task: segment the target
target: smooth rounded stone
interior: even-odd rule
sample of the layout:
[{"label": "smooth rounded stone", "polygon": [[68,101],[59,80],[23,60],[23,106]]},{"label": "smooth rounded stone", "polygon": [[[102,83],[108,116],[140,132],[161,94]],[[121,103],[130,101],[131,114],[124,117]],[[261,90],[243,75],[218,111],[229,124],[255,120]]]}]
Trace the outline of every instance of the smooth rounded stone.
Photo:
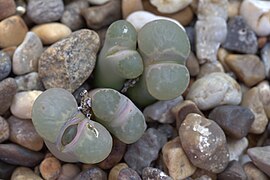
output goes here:
[{"label": "smooth rounded stone", "polygon": [[226,57],[230,54],[227,50],[221,47],[218,49],[217,60],[218,58],[218,60],[222,65],[225,71],[225,72],[229,72],[231,71],[229,67],[228,66],[225,61]]},{"label": "smooth rounded stone", "polygon": [[124,157],[125,162],[127,163],[129,167],[135,170],[140,174],[142,173],[143,168],[150,166],[151,163],[158,158],[158,154],[160,150],[167,141],[167,139],[166,135],[153,128],[148,128],[140,139],[136,142],[130,145],[129,145]]},{"label": "smooth rounded stone", "polygon": [[263,147],[257,147],[249,148],[247,151],[248,154],[254,164],[261,170],[269,176],[270,176],[270,161],[269,163],[270,155],[270,146],[265,146]]},{"label": "smooth rounded stone", "polygon": [[202,64],[206,62],[212,62],[217,60],[217,52],[219,48],[221,43],[223,43],[226,38],[227,32],[227,25],[225,20],[219,17],[207,17],[207,18],[196,21],[195,27],[196,37],[196,54],[200,64]]},{"label": "smooth rounded stone", "polygon": [[232,105],[222,105],[224,106],[219,106],[213,109],[210,113],[208,117],[210,119],[215,121],[223,130],[226,135],[232,138],[240,139],[246,136],[247,136],[248,133],[255,118],[254,114],[252,112],[249,108],[240,106]]},{"label": "smooth rounded stone", "polygon": [[231,161],[228,165],[224,171],[219,174],[218,174],[217,178],[220,180],[246,180],[247,178],[247,176],[240,163],[239,162],[234,160],[235,161]]},{"label": "smooth rounded stone", "polygon": [[59,176],[58,175],[58,180],[69,180],[73,179],[80,173],[80,169],[77,165],[73,164],[64,164],[61,168],[61,172]]},{"label": "smooth rounded stone", "polygon": [[106,3],[112,0],[87,0],[88,2],[94,5],[101,5]]},{"label": "smooth rounded stone", "polygon": [[270,2],[268,1],[264,1],[258,0],[260,1],[252,0],[246,0],[241,3],[240,11],[240,15],[243,16],[243,17],[249,26],[255,31],[258,36],[266,36],[270,34],[270,21],[269,17],[270,9]]},{"label": "smooth rounded stone", "polygon": [[122,0],[122,15],[123,19],[126,19],[128,15],[132,13],[132,12],[139,11],[143,10],[143,7],[142,0]]},{"label": "smooth rounded stone", "polygon": [[264,66],[262,62],[258,56],[254,55],[249,55],[251,54],[246,55],[236,54],[231,54],[227,56],[225,60],[227,64],[230,68],[236,75],[236,76],[248,86],[250,87],[253,86],[258,83],[264,79],[265,79],[265,73]]},{"label": "smooth rounded stone", "polygon": [[246,172],[247,178],[249,180],[269,180],[268,176],[260,170],[252,163],[251,162],[246,164],[245,164],[243,168],[244,168],[245,174]]},{"label": "smooth rounded stone", "polygon": [[34,90],[33,91],[29,91],[19,92],[14,96],[10,109],[13,115],[19,118],[24,119],[31,119],[32,117],[32,107],[36,98],[43,92]]},{"label": "smooth rounded stone", "polygon": [[64,11],[64,4],[62,0],[28,0],[27,11],[27,15],[33,22],[37,24],[41,24],[51,22],[56,21],[60,19]]},{"label": "smooth rounded stone", "polygon": [[146,120],[147,121],[156,121],[162,123],[173,123],[175,120],[175,118],[171,111],[172,108],[183,101],[183,97],[181,96],[177,97],[177,98],[170,100],[159,101],[144,108],[143,113]]},{"label": "smooth rounded stone", "polygon": [[10,179],[11,176],[13,172],[16,167],[16,166],[5,163],[1,161],[0,162],[0,179]]},{"label": "smooth rounded stone", "polygon": [[228,16],[229,18],[234,17],[239,15],[240,5],[241,5],[241,1],[237,0],[229,0],[228,3]]},{"label": "smooth rounded stone", "polygon": [[17,167],[12,174],[11,179],[12,180],[42,180],[42,178],[40,177],[32,171],[32,169],[25,167]]},{"label": "smooth rounded stone", "polygon": [[36,131],[31,120],[26,120],[20,119],[14,116],[10,116],[12,117],[9,117],[8,121],[10,129],[10,135],[9,140],[15,143],[34,151],[38,151],[42,149],[43,145],[43,140]]},{"label": "smooth rounded stone", "polygon": [[227,138],[227,146],[229,151],[230,157],[230,161],[234,160],[239,161],[241,157],[245,153],[248,146],[248,140],[245,136],[244,138],[238,140],[238,139]]},{"label": "smooth rounded stone", "polygon": [[9,143],[11,144],[0,144],[0,160],[7,163],[15,165],[30,167],[34,167],[35,166],[41,162],[44,156],[41,152],[35,152],[18,145]]},{"label": "smooth rounded stone", "polygon": [[200,67],[198,61],[198,60],[192,51],[191,51],[188,58],[186,62],[186,66],[189,71],[191,77],[192,76],[196,76],[198,75],[200,71]]},{"label": "smooth rounded stone", "polygon": [[87,180],[91,179],[96,180],[94,179],[99,180],[107,180],[107,176],[106,172],[101,169],[97,167],[93,167],[88,169],[87,169],[83,171],[76,176],[74,180]]},{"label": "smooth rounded stone", "polygon": [[59,177],[61,170],[61,165],[59,160],[54,157],[50,157],[46,158],[40,163],[39,168],[41,174],[44,179],[57,179]]},{"label": "smooth rounded stone", "polygon": [[171,109],[173,110],[171,110],[174,115],[176,119],[176,129],[178,130],[180,127],[182,123],[188,114],[193,113],[200,114],[198,115],[204,116],[202,112],[198,109],[197,105],[192,101],[188,100],[186,100],[181,103],[177,104],[176,106]]},{"label": "smooth rounded stone", "polygon": [[80,13],[82,9],[89,7],[87,1],[83,0],[77,0],[79,1],[74,1],[70,3],[65,6],[65,9],[60,21],[67,26],[73,31],[77,30],[85,26],[85,22],[83,18]]},{"label": "smooth rounded stone", "polygon": [[0,21],[10,16],[15,14],[16,12],[16,4],[14,0],[0,0]]},{"label": "smooth rounded stone", "polygon": [[22,91],[39,90],[44,90],[43,84],[42,83],[37,72],[33,72],[23,75],[14,77],[18,88],[17,87],[17,91]]},{"label": "smooth rounded stone", "polygon": [[196,167],[192,165],[184,151],[182,147],[181,146],[180,138],[178,137],[177,137],[172,140],[168,142],[163,146],[162,151],[163,156],[163,160],[167,168],[168,168],[169,174],[173,179],[184,179],[190,176],[195,172],[196,168]]},{"label": "smooth rounded stone", "polygon": [[0,82],[0,115],[3,115],[9,108],[12,103],[12,100],[17,91],[17,87],[16,82],[14,79],[15,78],[7,78],[1,81]]},{"label": "smooth rounded stone", "polygon": [[120,171],[123,169],[128,167],[126,163],[120,163],[116,165],[110,170],[108,178],[110,180],[118,180],[118,176]]},{"label": "smooth rounded stone", "polygon": [[4,142],[5,141],[9,138],[10,132],[10,128],[8,122],[4,118],[0,116],[0,133],[1,131],[0,136],[0,143]]},{"label": "smooth rounded stone", "polygon": [[219,17],[225,20],[227,19],[228,15],[228,0],[199,0],[198,2],[197,13],[198,19],[203,19],[209,17]]},{"label": "smooth rounded stone", "polygon": [[253,113],[255,116],[255,118],[252,124],[249,132],[252,133],[256,134],[260,134],[263,133],[268,123],[268,119],[266,114],[264,110],[264,108],[259,96],[259,90],[257,87],[253,87],[244,94],[241,105],[242,106],[249,108]]},{"label": "smooth rounded stone", "polygon": [[236,16],[232,18],[228,21],[227,28],[227,35],[226,39],[222,44],[223,48],[227,49],[228,50],[237,52],[242,53],[250,54],[254,54],[257,52],[258,46],[256,34],[245,22],[245,21],[242,16]]},{"label": "smooth rounded stone", "polygon": [[264,65],[265,73],[266,76],[269,80],[270,76],[270,43],[268,43],[261,49],[260,53],[261,59]]},{"label": "smooth rounded stone", "polygon": [[82,85],[85,80],[89,77],[93,70],[95,66],[97,51],[98,53],[100,43],[99,36],[93,31],[87,29],[83,29],[78,31],[74,32],[68,37],[62,40],[55,43],[44,51],[39,60],[39,75],[46,89],[52,88],[54,87],[63,88],[71,92],[73,92]]},{"label": "smooth rounded stone", "polygon": [[14,74],[18,75],[22,75],[31,72],[35,71],[36,73],[38,70],[38,61],[43,51],[43,47],[42,43],[40,39],[36,34],[32,32],[28,32],[25,37],[23,42],[17,47],[13,55],[12,68]]},{"label": "smooth rounded stone", "polygon": [[270,89],[269,82],[267,81],[261,81],[263,82],[259,83],[257,87],[258,87],[259,91],[259,96],[264,108],[264,110],[268,118],[270,118]]},{"label": "smooth rounded stone", "polygon": [[142,180],[173,180],[173,178],[172,178],[162,171],[160,169],[151,167],[147,167],[143,169],[142,174]]},{"label": "smooth rounded stone", "polygon": [[118,176],[118,180],[126,180],[130,179],[135,180],[141,180],[141,178],[137,172],[131,168],[125,168],[121,170],[120,171]]},{"label": "smooth rounded stone", "polygon": [[114,138],[113,141],[113,146],[111,151],[108,157],[99,163],[97,165],[102,169],[110,169],[114,166],[120,162],[124,155],[126,150],[126,144],[122,142],[116,138]]},{"label": "smooth rounded stone", "polygon": [[9,55],[3,51],[0,51],[0,81],[4,79],[10,74],[11,70],[11,65],[12,67],[11,60],[11,59]]},{"label": "smooth rounded stone", "polygon": [[67,37],[72,33],[69,27],[63,24],[54,22],[56,23],[49,23],[38,25],[32,28],[31,31],[35,33],[41,40],[44,45],[49,45],[54,43]]},{"label": "smooth rounded stone", "polygon": [[4,48],[12,46],[16,46],[23,42],[25,36],[28,31],[28,28],[25,23],[23,19],[19,16],[12,16],[10,17],[5,19],[0,22],[0,48]]},{"label": "smooth rounded stone", "polygon": [[189,113],[181,125],[179,130],[179,134],[182,146],[188,158],[194,166],[201,168],[214,173],[219,173],[223,171],[226,167],[229,161],[229,152],[227,146],[226,139],[225,135],[223,131],[218,125],[218,124],[211,120],[205,118],[199,115],[194,113]]},{"label": "smooth rounded stone", "polygon": [[224,73],[225,71],[222,65],[219,61],[214,61],[212,62],[207,62],[203,64],[200,66],[200,70],[197,76],[195,77],[198,79],[204,76],[214,72],[220,72]]},{"label": "smooth rounded stone", "polygon": [[87,25],[90,29],[100,29],[106,26],[108,26],[115,21],[121,19],[121,1],[119,0],[111,0],[109,2],[99,6],[94,6],[87,8],[83,9],[81,12],[82,15],[86,21]]},{"label": "smooth rounded stone", "polygon": [[199,109],[204,110],[208,110],[219,105],[238,105],[241,101],[242,98],[242,94],[240,86],[235,80],[228,75],[224,73],[215,72],[217,73],[212,73],[201,78],[197,80],[192,84],[188,93],[186,99],[195,102]]},{"label": "smooth rounded stone", "polygon": [[192,1],[193,0],[172,0],[168,1],[160,0],[150,0],[150,3],[157,8],[158,11],[162,13],[174,13],[179,11],[183,9],[189,5]]}]

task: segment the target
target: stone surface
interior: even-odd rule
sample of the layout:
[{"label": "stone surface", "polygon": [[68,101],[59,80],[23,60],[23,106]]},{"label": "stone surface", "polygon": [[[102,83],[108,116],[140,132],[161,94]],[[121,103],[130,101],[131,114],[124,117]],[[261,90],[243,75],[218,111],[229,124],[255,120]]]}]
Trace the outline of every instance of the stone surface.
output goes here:
[{"label": "stone surface", "polygon": [[224,133],[220,127],[213,121],[205,118],[197,114],[191,113],[186,118],[182,124],[179,130],[179,134],[182,146],[188,158],[194,166],[210,171],[214,173],[219,173],[223,171],[226,167],[229,161],[229,154],[226,142],[226,138]]},{"label": "stone surface", "polygon": [[265,74],[268,79],[270,78],[270,43],[267,43],[261,50],[260,54],[262,62],[263,62],[265,71]]},{"label": "stone surface", "polygon": [[12,68],[14,74],[19,75],[20,75],[35,71],[36,73],[38,70],[38,61],[43,51],[43,46],[41,41],[39,38],[36,34],[32,32],[28,32],[25,37],[23,42],[17,47],[13,55]]},{"label": "stone surface", "polygon": [[45,158],[40,164],[39,169],[41,174],[44,179],[57,179],[59,177],[61,170],[61,165],[59,160],[54,157],[47,157],[49,158]]},{"label": "stone surface", "polygon": [[214,72],[220,72],[224,73],[225,72],[223,67],[221,63],[218,61],[215,61],[211,62],[207,62],[203,64],[200,66],[200,70],[197,76],[195,77],[198,79],[204,76]]},{"label": "stone surface", "polygon": [[143,10],[143,7],[142,0],[122,0],[122,13],[123,19],[127,18],[127,16],[133,12]]},{"label": "stone surface", "polygon": [[177,98],[170,100],[159,101],[144,108],[143,113],[145,117],[146,121],[157,121],[161,123],[172,123],[175,121],[175,117],[173,115],[171,111],[172,107],[173,107],[177,104],[182,102],[183,101],[183,97],[181,96],[177,97]]},{"label": "stone surface", "polygon": [[96,55],[99,48],[100,43],[98,35],[93,31],[84,29],[72,33],[70,36],[54,44],[44,51],[39,60],[39,75],[46,89],[52,88],[54,87],[63,88],[71,92],[73,92],[89,77],[93,70],[95,65],[96,59]]},{"label": "stone surface", "polygon": [[8,122],[4,118],[0,116],[0,133],[1,131],[0,136],[0,143],[4,142],[5,141],[9,138],[10,132],[10,130]]},{"label": "stone surface", "polygon": [[33,91],[29,91],[19,92],[14,96],[10,109],[13,115],[19,118],[24,119],[31,119],[32,111],[32,107],[36,98],[42,93],[42,91],[38,91],[34,90]]},{"label": "stone surface", "polygon": [[87,169],[83,171],[76,176],[74,180],[87,180],[92,179],[103,180],[107,180],[107,176],[106,172],[105,172],[101,169],[97,167],[94,167]]},{"label": "stone surface", "polygon": [[69,27],[63,24],[54,22],[55,23],[49,23],[38,25],[32,28],[31,31],[35,33],[41,40],[44,45],[49,45],[54,43],[67,37],[71,34],[71,31]]},{"label": "stone surface", "polygon": [[12,102],[12,100],[15,94],[16,94],[17,88],[16,81],[12,78],[7,78],[1,81],[0,82],[0,115],[3,115],[9,108]]},{"label": "stone surface", "polygon": [[190,177],[197,180],[217,180],[217,174],[209,171],[207,171],[203,169],[197,168],[197,169],[193,175]]},{"label": "stone surface", "polygon": [[244,19],[240,16],[235,16],[229,20],[227,27],[227,35],[226,39],[223,43],[222,46],[226,49],[233,51],[240,52],[238,53],[255,54],[257,51],[258,47],[257,38],[255,32],[246,24]]},{"label": "stone surface", "polygon": [[226,105],[224,104],[233,105],[238,105],[241,101],[242,94],[240,86],[235,80],[228,75],[224,73],[212,73],[210,74],[205,76],[195,81],[191,86],[186,98],[188,100],[192,100],[197,105],[199,109],[203,110],[207,110],[217,106],[220,105]]},{"label": "stone surface", "polygon": [[254,55],[245,55],[235,54],[231,54],[227,56],[225,60],[227,64],[230,68],[236,75],[239,79],[245,83],[245,85],[249,86],[249,87],[253,86],[261,81],[265,78],[265,73],[264,66],[262,62],[258,56]]},{"label": "stone surface", "polygon": [[190,76],[194,76],[198,75],[198,74],[200,71],[200,67],[198,61],[198,60],[192,51],[191,51],[188,58],[186,62],[186,66],[189,71],[190,75]]},{"label": "stone surface", "polygon": [[218,179],[221,180],[246,180],[247,178],[247,177],[244,170],[243,169],[240,163],[239,162],[234,160],[229,163],[227,167],[222,173],[218,174]]},{"label": "stone surface", "polygon": [[244,170],[247,176],[248,180],[267,180],[269,179],[267,175],[265,174],[260,170],[252,163],[251,162],[244,165]]},{"label": "stone surface", "polygon": [[31,20],[37,24],[39,24],[51,22],[56,21],[60,19],[64,11],[64,4],[62,0],[30,0],[28,1],[27,10],[27,15]]},{"label": "stone surface", "polygon": [[74,1],[65,6],[65,9],[63,14],[61,18],[61,23],[62,23],[69,27],[72,31],[77,30],[85,26],[85,22],[83,18],[80,13],[82,9],[89,7],[87,1],[83,0],[78,0],[80,1]]},{"label": "stone surface", "polygon": [[219,17],[224,19],[225,20],[227,19],[228,13],[228,0],[208,0],[199,0],[197,9],[198,19],[203,19],[209,17]]},{"label": "stone surface", "polygon": [[124,157],[125,162],[127,163],[129,167],[135,170],[140,174],[142,173],[143,168],[150,166],[151,163],[158,158],[158,154],[160,150],[167,141],[167,139],[166,135],[153,128],[148,128],[145,132],[141,138],[136,142],[128,146],[127,152],[126,153]]},{"label": "stone surface", "polygon": [[33,167],[40,163],[42,160],[44,155],[40,152],[35,152],[22,147],[18,145],[9,143],[10,144],[0,144],[0,160],[7,163],[20,166]]},{"label": "stone surface", "polygon": [[175,137],[178,136],[178,133],[173,125],[167,124],[159,124],[157,128],[158,131],[163,134],[166,135],[167,138],[170,139]]},{"label": "stone surface", "polygon": [[218,60],[222,65],[225,71],[225,72],[229,72],[231,71],[229,67],[228,66],[225,61],[226,57],[230,54],[227,50],[221,47],[218,49],[218,53],[217,56]]},{"label": "stone surface", "polygon": [[90,29],[99,29],[106,26],[110,25],[111,23],[120,19],[121,17],[121,1],[119,0],[111,0],[109,2],[99,6],[95,6],[83,9],[81,12],[82,16],[85,18],[87,25]]},{"label": "stone surface", "polygon": [[15,169],[13,173],[12,172],[11,180],[41,180],[43,179],[36,174],[29,168],[25,167],[19,167]]},{"label": "stone surface", "polygon": [[145,180],[173,180],[173,178],[172,178],[159,169],[157,168],[149,167],[147,167],[143,169],[142,174],[142,179]]},{"label": "stone surface", "polygon": [[229,0],[228,3],[228,16],[229,18],[239,15],[240,5],[241,5],[241,1],[237,0]]},{"label": "stone surface", "polygon": [[0,21],[10,16],[15,14],[16,10],[16,4],[14,0],[0,0]]},{"label": "stone surface", "polygon": [[238,140],[236,139],[227,138],[227,146],[229,151],[230,157],[230,161],[234,160],[239,161],[241,156],[245,153],[248,146],[248,141],[246,137],[243,138]]},{"label": "stone surface", "polygon": [[260,134],[263,133],[267,125],[268,121],[268,119],[264,110],[264,108],[259,96],[259,90],[257,87],[253,87],[244,94],[241,105],[248,108],[252,111],[255,116],[255,118],[252,124],[249,132],[252,133],[256,134]]},{"label": "stone surface", "polygon": [[3,179],[10,179],[11,176],[13,172],[16,167],[16,166],[5,163],[1,161],[0,162],[0,178]]},{"label": "stone surface", "polygon": [[110,180],[118,180],[118,176],[120,171],[123,169],[128,167],[126,163],[120,163],[116,165],[110,170],[108,178]]},{"label": "stone surface", "polygon": [[121,170],[120,171],[118,176],[118,180],[125,180],[129,179],[136,180],[141,180],[141,178],[137,172],[131,168],[125,168]]},{"label": "stone surface", "polygon": [[258,84],[259,96],[264,108],[264,110],[268,118],[270,118],[270,89],[269,82],[267,81],[262,81],[262,82]]},{"label": "stone surface", "polygon": [[11,66],[12,66],[11,62],[11,58],[10,57],[6,52],[2,51],[0,51],[0,81],[4,79],[10,74],[11,70]]},{"label": "stone surface", "polygon": [[0,48],[3,48],[12,46],[16,46],[20,44],[23,40],[28,30],[28,28],[25,23],[23,19],[19,16],[12,16],[10,17],[5,19],[0,22]]},{"label": "stone surface", "polygon": [[224,106],[219,106],[213,109],[210,113],[208,117],[210,119],[215,121],[224,131],[226,135],[232,138],[240,139],[246,136],[247,136],[248,133],[255,118],[254,114],[252,113],[250,109],[245,107],[232,105],[222,105]]},{"label": "stone surface", "polygon": [[183,9],[189,5],[192,1],[193,0],[177,0],[171,1],[155,0],[150,0],[150,3],[157,8],[158,11],[162,13],[174,13],[179,11]]},{"label": "stone surface", "polygon": [[61,172],[58,178],[58,180],[70,180],[75,178],[80,172],[80,170],[78,166],[74,164],[64,164],[63,166],[62,164],[61,171]]},{"label": "stone surface", "polygon": [[9,136],[10,141],[11,141],[22,146],[34,151],[38,151],[42,149],[43,145],[43,140],[36,131],[33,124],[31,120],[24,120],[14,117],[16,116],[13,116],[9,117],[8,121],[10,129],[10,138]]},{"label": "stone surface", "polygon": [[184,179],[190,176],[195,172],[196,168],[196,167],[192,165],[184,151],[182,147],[181,146],[180,138],[178,137],[177,137],[172,140],[168,142],[163,146],[162,151],[163,156],[163,160],[167,168],[168,168],[169,174],[173,179]]},{"label": "stone surface", "polygon": [[44,90],[44,88],[40,79],[37,72],[32,72],[27,74],[19,76],[16,76],[15,79],[17,86],[17,91],[22,91],[39,90]]}]

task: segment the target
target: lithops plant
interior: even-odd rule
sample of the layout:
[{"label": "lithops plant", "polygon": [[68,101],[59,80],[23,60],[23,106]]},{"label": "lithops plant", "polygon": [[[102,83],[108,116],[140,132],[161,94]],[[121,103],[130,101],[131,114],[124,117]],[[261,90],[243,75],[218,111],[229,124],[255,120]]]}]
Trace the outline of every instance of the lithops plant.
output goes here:
[{"label": "lithops plant", "polygon": [[103,48],[102,48],[97,60],[97,62],[94,73],[94,79],[96,87],[101,87],[112,88],[120,91],[124,84],[127,79],[133,79],[141,75],[143,71],[143,64],[142,59],[140,55],[136,50],[137,38],[137,33],[134,27],[128,22],[124,20],[120,20],[115,22],[108,28]]},{"label": "lithops plant", "polygon": [[[79,108],[74,97],[66,90],[59,88],[51,88],[42,93],[36,100],[34,103],[32,113],[32,120],[35,127],[40,136],[43,138],[50,151],[59,159],[68,162],[97,163],[105,159],[111,151],[112,145],[112,138],[109,131],[116,137],[125,143],[132,143],[138,140],[142,135],[146,128],[146,124],[143,115],[140,111],[127,97],[112,89],[97,89],[83,95],[81,106]],[[93,116],[89,116],[91,112]]]}]

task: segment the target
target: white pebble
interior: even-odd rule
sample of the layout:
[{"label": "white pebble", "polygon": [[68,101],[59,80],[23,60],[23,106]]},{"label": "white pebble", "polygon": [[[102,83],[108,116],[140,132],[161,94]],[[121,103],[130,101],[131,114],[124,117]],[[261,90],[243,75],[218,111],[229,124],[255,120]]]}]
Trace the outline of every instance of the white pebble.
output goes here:
[{"label": "white pebble", "polygon": [[179,11],[183,9],[189,5],[190,3],[191,5],[192,0],[150,0],[150,3],[157,8],[158,11],[162,13],[174,13]]},{"label": "white pebble", "polygon": [[96,5],[101,5],[106,3],[110,1],[111,0],[88,0],[89,3]]}]

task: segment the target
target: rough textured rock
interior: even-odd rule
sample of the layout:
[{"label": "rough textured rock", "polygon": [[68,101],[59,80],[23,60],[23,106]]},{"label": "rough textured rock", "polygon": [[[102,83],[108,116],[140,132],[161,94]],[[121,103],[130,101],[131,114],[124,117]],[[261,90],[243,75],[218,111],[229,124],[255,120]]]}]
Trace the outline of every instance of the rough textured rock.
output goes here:
[{"label": "rough textured rock", "polygon": [[94,68],[96,60],[96,55],[99,48],[100,43],[98,35],[93,31],[84,29],[72,33],[70,36],[54,44],[44,51],[40,58],[39,63],[39,75],[46,89],[56,87],[63,88],[73,93],[90,75]]},{"label": "rough textured rock", "polygon": [[244,170],[247,176],[248,180],[267,180],[269,179],[267,175],[260,170],[251,162],[244,165]]},{"label": "rough textured rock", "polygon": [[120,171],[118,176],[118,180],[124,180],[128,179],[137,180],[141,180],[141,178],[137,172],[131,168],[125,168],[121,170]]},{"label": "rough textured rock", "polygon": [[15,79],[17,86],[17,91],[22,91],[39,90],[44,90],[44,89],[43,85],[39,77],[37,72],[32,72],[27,74],[19,76],[16,76]]},{"label": "rough textured rock", "polygon": [[107,176],[106,172],[105,172],[101,169],[97,167],[93,167],[88,169],[87,169],[83,171],[79,174],[78,174],[74,180],[87,180],[92,179],[103,180],[107,180]]},{"label": "rough textured rock", "polygon": [[8,139],[10,134],[10,130],[8,122],[2,117],[0,115],[0,133],[1,131],[0,136],[0,143],[1,143]]},{"label": "rough textured rock", "polygon": [[245,153],[248,146],[248,141],[246,137],[243,138],[239,140],[235,139],[227,138],[227,146],[229,151],[230,157],[230,161],[234,160],[239,161],[241,156]]},{"label": "rough textured rock", "polygon": [[157,168],[149,167],[147,167],[143,169],[142,174],[142,179],[145,180],[173,180],[173,178],[172,178],[159,169]]},{"label": "rough textured rock", "polygon": [[247,178],[247,177],[244,170],[243,169],[240,163],[239,162],[234,160],[235,161],[231,161],[226,168],[222,173],[218,174],[218,179],[221,180],[246,180]]},{"label": "rough textured rock", "polygon": [[7,78],[1,81],[0,82],[0,115],[3,115],[9,108],[12,102],[12,100],[17,91],[17,87],[16,82],[13,78]]},{"label": "rough textured rock", "polygon": [[59,177],[61,170],[61,165],[59,160],[54,157],[48,157],[46,158],[41,162],[39,166],[40,172],[41,174],[44,179],[57,179]]},{"label": "rough textured rock", "polygon": [[0,21],[14,14],[15,14],[16,10],[16,4],[14,0],[0,0],[0,5],[1,3],[0,10]]},{"label": "rough textured rock", "polygon": [[0,81],[4,79],[10,74],[11,70],[11,66],[12,66],[11,62],[11,58],[10,57],[6,52],[0,51]]},{"label": "rough textured rock", "polygon": [[33,180],[31,179],[36,180],[41,180],[43,179],[36,174],[29,168],[25,167],[19,167],[17,168],[16,168],[12,174],[11,179],[12,180]]}]

